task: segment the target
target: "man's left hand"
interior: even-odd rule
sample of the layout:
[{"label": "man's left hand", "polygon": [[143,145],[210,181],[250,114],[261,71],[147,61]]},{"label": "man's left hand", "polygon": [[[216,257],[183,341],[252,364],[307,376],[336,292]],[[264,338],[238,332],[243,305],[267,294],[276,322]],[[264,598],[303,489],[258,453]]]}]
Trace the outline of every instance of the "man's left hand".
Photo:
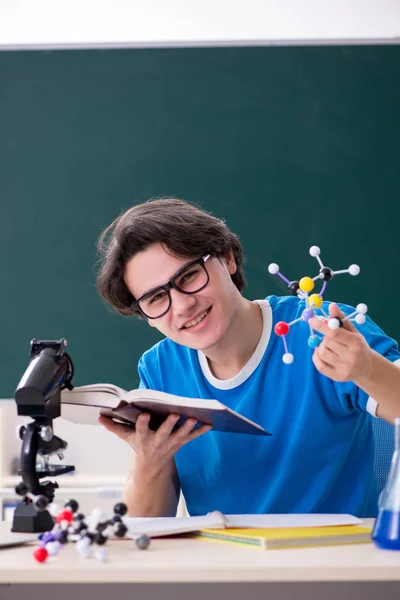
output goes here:
[{"label": "man's left hand", "polygon": [[[312,359],[318,371],[336,381],[351,381],[356,382],[357,379],[367,374],[372,366],[373,358],[373,352],[363,337],[349,320],[344,321],[343,326],[334,330],[329,328],[326,320],[322,321],[314,317],[309,322],[312,328],[317,332],[324,335],[322,342],[314,351]],[[336,317],[342,320],[345,316],[335,303],[330,303],[329,310],[330,317]]]}]

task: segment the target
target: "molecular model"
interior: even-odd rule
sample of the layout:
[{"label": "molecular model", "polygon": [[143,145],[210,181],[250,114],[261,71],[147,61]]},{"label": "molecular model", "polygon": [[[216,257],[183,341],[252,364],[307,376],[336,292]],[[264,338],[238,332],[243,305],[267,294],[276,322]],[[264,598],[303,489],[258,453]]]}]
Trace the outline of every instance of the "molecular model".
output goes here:
[{"label": "molecular model", "polygon": [[[121,518],[128,512],[125,503],[117,503],[114,507],[114,515],[109,520],[102,509],[94,509],[87,521],[83,514],[77,512],[79,507],[77,502],[72,499],[65,504],[64,508],[57,512],[53,529],[39,535],[39,546],[33,551],[33,557],[40,563],[45,562],[49,556],[56,556],[68,541],[76,541],[76,549],[81,556],[88,559],[92,554],[92,548],[96,548],[94,555],[96,559],[102,562],[106,560],[108,553],[104,545],[110,535],[120,538],[126,537],[128,530]],[[138,548],[143,550],[147,549],[150,543],[150,537],[145,535],[132,536]]]},{"label": "molecular model", "polygon": [[[275,263],[271,263],[268,268],[269,273],[277,275],[288,285],[288,289],[291,295],[300,297],[306,301],[306,308],[302,311],[302,316],[289,323],[282,321],[277,323],[274,328],[276,335],[282,338],[284,346],[284,352],[282,359],[285,364],[291,364],[295,358],[289,351],[286,338],[291,327],[300,321],[304,321],[308,323],[310,330],[310,335],[308,339],[308,346],[315,349],[321,342],[321,338],[317,336],[308,321],[313,317],[328,321],[328,327],[333,330],[343,326],[343,322],[347,320],[355,322],[360,325],[366,322],[367,305],[362,303],[358,304],[355,311],[342,319],[331,317],[325,312],[322,306],[323,300],[323,295],[327,286],[327,282],[331,280],[335,275],[347,273],[353,276],[360,274],[360,267],[354,263],[347,269],[335,271],[323,264],[320,257],[320,248],[317,246],[312,246],[309,250],[309,254],[317,259],[320,267],[318,275],[314,277],[304,277],[297,281],[289,281],[279,270],[279,266]],[[314,288],[315,284],[314,282],[319,279],[323,281],[322,287],[319,293],[310,294]],[[317,314],[316,310],[322,311],[322,316]]]}]

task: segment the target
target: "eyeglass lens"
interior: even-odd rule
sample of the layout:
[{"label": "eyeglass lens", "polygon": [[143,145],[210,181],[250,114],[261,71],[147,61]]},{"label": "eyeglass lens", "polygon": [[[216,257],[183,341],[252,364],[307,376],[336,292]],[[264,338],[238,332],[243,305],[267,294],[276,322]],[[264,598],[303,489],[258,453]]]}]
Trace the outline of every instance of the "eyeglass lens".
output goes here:
[{"label": "eyeglass lens", "polygon": [[[176,277],[173,281],[174,286],[180,291],[187,294],[195,293],[204,287],[208,282],[208,275],[205,268],[202,264],[190,265]],[[142,298],[139,303],[140,308],[149,318],[156,318],[162,315],[169,309],[170,301],[170,295],[164,288],[157,288],[151,293]]]}]

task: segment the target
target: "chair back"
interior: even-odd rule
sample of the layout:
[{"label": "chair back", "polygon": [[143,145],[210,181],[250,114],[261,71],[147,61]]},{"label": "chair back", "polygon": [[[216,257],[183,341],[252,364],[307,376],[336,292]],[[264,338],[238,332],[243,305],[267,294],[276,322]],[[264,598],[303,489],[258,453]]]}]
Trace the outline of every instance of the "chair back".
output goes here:
[{"label": "chair back", "polygon": [[[374,470],[375,474],[378,497],[385,486],[389,472],[394,451],[394,426],[380,418],[372,418],[372,428],[373,432],[375,449],[374,454]],[[377,511],[377,506],[373,503],[369,503],[365,511],[365,517],[376,517]]]}]

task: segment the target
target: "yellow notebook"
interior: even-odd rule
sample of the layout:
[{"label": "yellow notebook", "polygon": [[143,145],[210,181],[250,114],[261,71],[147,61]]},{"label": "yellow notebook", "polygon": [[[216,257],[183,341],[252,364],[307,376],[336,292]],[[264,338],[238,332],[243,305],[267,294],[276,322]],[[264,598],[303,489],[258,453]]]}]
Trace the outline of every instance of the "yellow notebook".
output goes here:
[{"label": "yellow notebook", "polygon": [[202,530],[196,533],[196,537],[201,537],[213,540],[259,547],[263,549],[272,549],[292,547],[315,546],[339,544],[360,543],[370,542],[371,538],[372,528],[358,525],[348,525],[346,526],[340,526],[292,528],[248,529],[242,529],[238,528],[232,529],[214,530],[208,529]]}]

